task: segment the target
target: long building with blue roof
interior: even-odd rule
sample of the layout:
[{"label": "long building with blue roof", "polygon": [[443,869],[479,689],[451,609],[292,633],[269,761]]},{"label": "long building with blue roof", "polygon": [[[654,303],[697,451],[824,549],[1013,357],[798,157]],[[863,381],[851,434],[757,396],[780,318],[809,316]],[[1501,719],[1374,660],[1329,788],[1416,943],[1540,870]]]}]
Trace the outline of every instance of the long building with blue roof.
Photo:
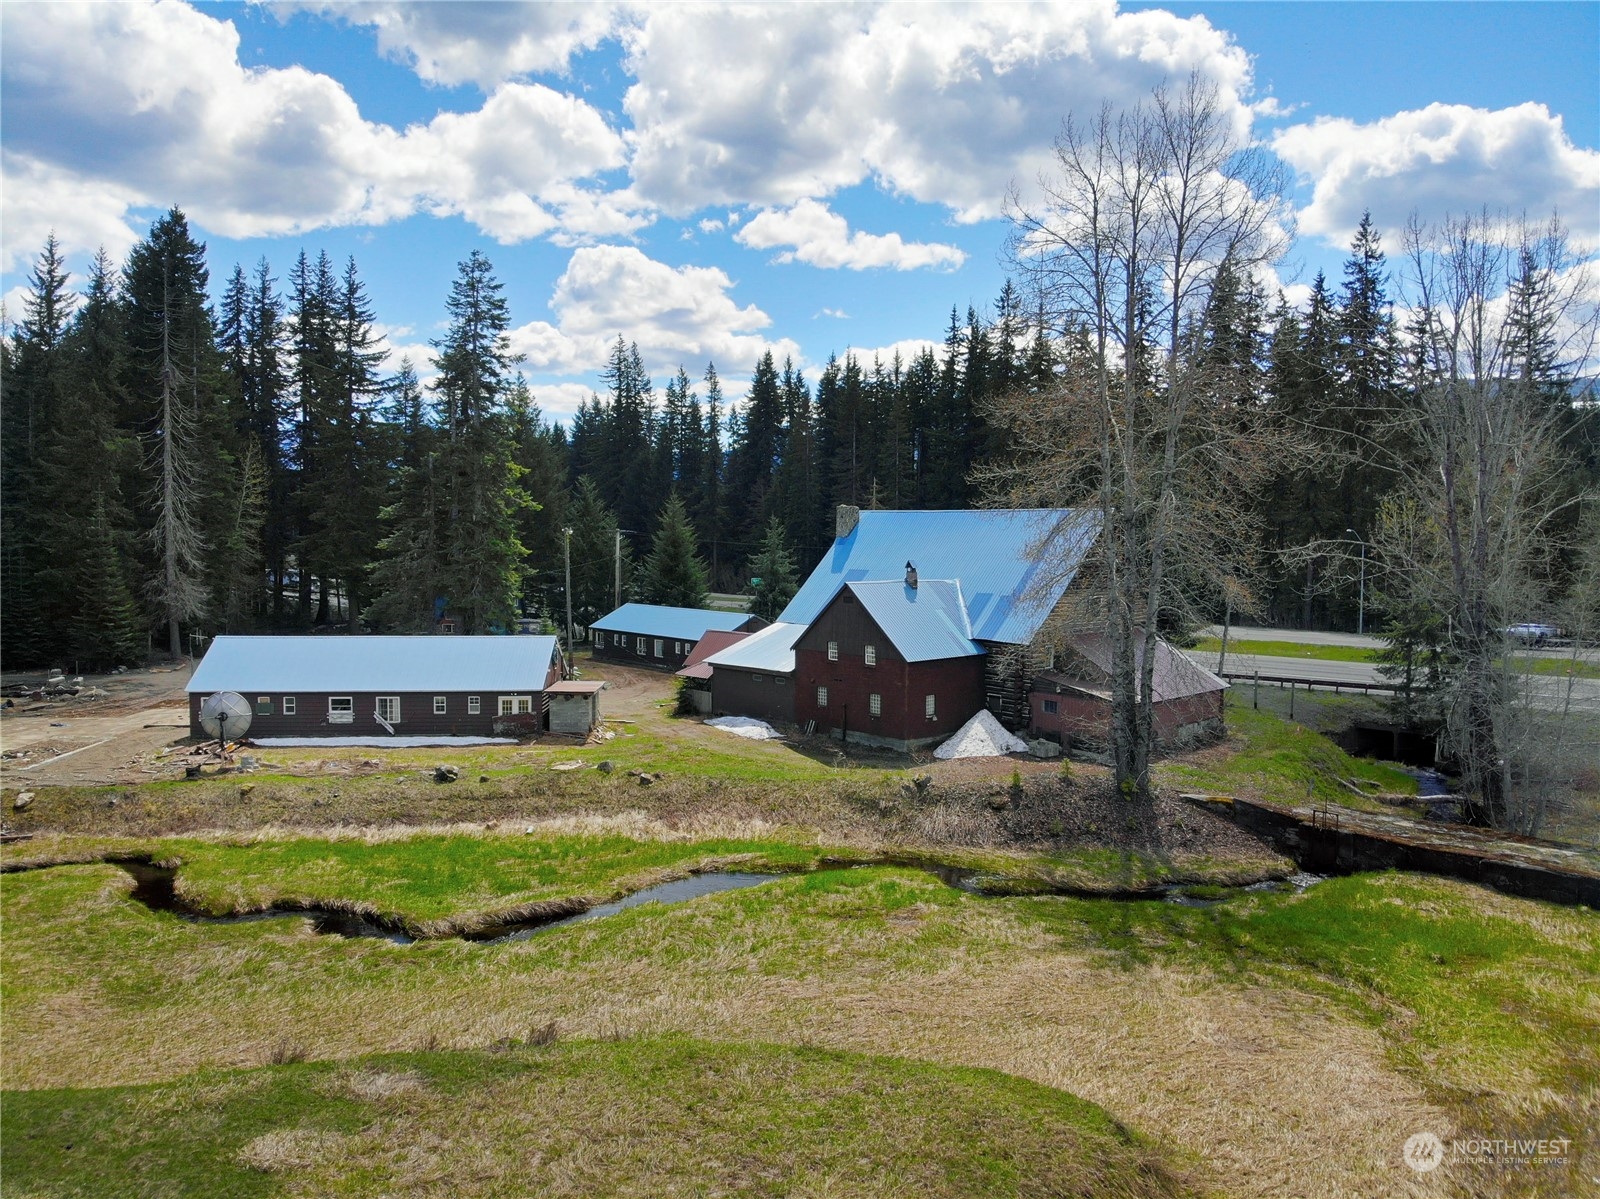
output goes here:
[{"label": "long building with blue roof", "polygon": [[590,626],[594,657],[630,665],[647,666],[675,671],[683,666],[689,654],[706,632],[714,630],[723,632],[752,631],[766,626],[766,621],[746,613],[630,602],[622,605]]}]

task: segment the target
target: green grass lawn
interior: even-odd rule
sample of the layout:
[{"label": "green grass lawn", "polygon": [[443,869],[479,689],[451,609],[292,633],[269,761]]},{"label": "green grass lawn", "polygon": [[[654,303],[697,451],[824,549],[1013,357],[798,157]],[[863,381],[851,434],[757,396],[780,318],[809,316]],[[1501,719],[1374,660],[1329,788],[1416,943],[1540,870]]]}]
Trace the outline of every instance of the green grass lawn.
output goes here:
[{"label": "green grass lawn", "polygon": [[[1229,639],[1228,652],[1230,656],[1235,654],[1346,662],[1371,662],[1376,660],[1375,651],[1369,648],[1354,646],[1304,644],[1299,642],[1274,640],[1239,640]],[[1221,639],[1213,637],[1202,637],[1197,640],[1193,653],[1215,655],[1221,651]]]},{"label": "green grass lawn", "polygon": [[414,1053],[206,1074],[155,1085],[10,1093],[3,1109],[8,1193],[195,1196],[447,1194],[585,1196],[620,1195],[1034,1196],[1077,1195],[1130,1199],[1194,1193],[1153,1150],[1098,1108],[1063,1092],[1002,1074],[828,1050],[664,1038],[507,1045],[492,1051]]},{"label": "green grass lawn", "polygon": [[1364,798],[1338,782],[1345,779],[1366,790],[1401,795],[1415,795],[1416,780],[1394,765],[1350,756],[1325,736],[1267,712],[1253,710],[1244,698],[1228,695],[1226,714],[1229,737],[1225,750],[1215,750],[1189,761],[1175,760],[1158,765],[1156,776],[1167,784],[1187,790],[1240,794],[1300,805],[1313,801],[1371,810],[1387,810],[1380,802]]}]

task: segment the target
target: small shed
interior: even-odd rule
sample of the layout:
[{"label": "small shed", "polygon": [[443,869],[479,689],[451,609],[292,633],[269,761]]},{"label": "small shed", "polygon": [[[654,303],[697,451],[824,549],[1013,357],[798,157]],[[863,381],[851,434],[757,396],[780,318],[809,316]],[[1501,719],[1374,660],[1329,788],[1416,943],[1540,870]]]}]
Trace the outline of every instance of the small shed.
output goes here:
[{"label": "small shed", "polygon": [[[1070,637],[1057,670],[1042,672],[1034,677],[1030,699],[1032,733],[1052,736],[1066,744],[1071,739],[1100,743],[1109,740],[1112,695],[1111,676],[1112,649],[1109,635],[1094,633]],[[1223,734],[1223,702],[1228,683],[1188,658],[1163,639],[1157,641],[1153,680],[1156,742],[1164,747],[1183,746],[1215,739]],[[1136,654],[1136,664],[1143,664],[1142,642]]]},{"label": "small shed", "polygon": [[552,683],[544,691],[548,698],[549,728],[550,732],[587,736],[600,722],[600,693],[606,685],[603,681],[566,680]]},{"label": "small shed", "polygon": [[688,656],[682,669],[675,672],[678,678],[685,680],[682,693],[693,710],[702,715],[709,715],[712,710],[711,678],[713,669],[707,658],[751,635],[747,632],[708,630]]},{"label": "small shed", "polygon": [[765,626],[767,622],[748,613],[636,603],[627,603],[590,625],[595,658],[625,664],[677,670],[684,666],[695,646],[708,631],[754,631]]}]

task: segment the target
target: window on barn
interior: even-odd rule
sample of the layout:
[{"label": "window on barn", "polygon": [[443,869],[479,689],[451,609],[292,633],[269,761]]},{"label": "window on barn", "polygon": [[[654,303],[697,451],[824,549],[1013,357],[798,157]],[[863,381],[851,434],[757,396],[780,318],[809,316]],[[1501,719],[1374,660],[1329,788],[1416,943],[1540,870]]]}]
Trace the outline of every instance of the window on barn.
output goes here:
[{"label": "window on barn", "polygon": [[532,696],[522,695],[516,696],[499,696],[498,701],[498,715],[528,714],[532,712]]},{"label": "window on barn", "polygon": [[353,723],[353,698],[348,696],[341,697],[331,696],[328,702],[328,724],[348,724]]},{"label": "window on barn", "polygon": [[259,696],[256,701],[255,710],[255,715],[272,715],[274,708],[273,701],[270,696]]},{"label": "window on barn", "polygon": [[443,715],[447,714],[447,696],[433,696],[433,714],[438,715]]},{"label": "window on barn", "polygon": [[929,720],[936,720],[936,697],[932,694],[925,695],[925,718]]},{"label": "window on barn", "polygon": [[635,647],[637,656],[645,656],[647,652],[647,639],[641,635],[635,638]]},{"label": "window on barn", "polygon": [[596,631],[594,634],[594,645],[596,649],[600,649],[604,648],[606,643],[605,638],[605,633],[602,631]]},{"label": "window on barn", "polygon": [[764,683],[766,680],[764,675],[759,673],[753,673],[751,677],[753,683]]},{"label": "window on barn", "polygon": [[876,665],[877,661],[876,646],[868,643],[864,648],[864,664],[870,667]]},{"label": "window on barn", "polygon": [[477,696],[469,696],[467,700],[467,710],[469,715],[481,715],[481,697]]},{"label": "window on barn", "polygon": [[838,641],[828,641],[828,661],[837,661],[839,656]]},{"label": "window on barn", "polygon": [[881,695],[877,693],[871,693],[869,696],[869,714],[873,717],[877,717],[881,716],[882,705],[881,702]]},{"label": "window on barn", "polygon": [[1047,699],[1043,701],[1043,711],[1047,714],[1057,714],[1059,709],[1058,706],[1058,701],[1051,699]]},{"label": "window on barn", "polygon": [[654,657],[661,658],[664,656],[664,641],[658,638],[654,640]]},{"label": "window on barn", "polygon": [[291,716],[296,714],[296,697],[290,696],[284,696],[282,700],[282,714],[286,716]]},{"label": "window on barn", "polygon": [[828,688],[820,685],[817,689],[817,707],[823,708],[828,706]]},{"label": "window on barn", "polygon": [[378,718],[392,724],[399,723],[401,719],[400,710],[400,698],[396,696],[378,696],[376,700],[376,714]]}]

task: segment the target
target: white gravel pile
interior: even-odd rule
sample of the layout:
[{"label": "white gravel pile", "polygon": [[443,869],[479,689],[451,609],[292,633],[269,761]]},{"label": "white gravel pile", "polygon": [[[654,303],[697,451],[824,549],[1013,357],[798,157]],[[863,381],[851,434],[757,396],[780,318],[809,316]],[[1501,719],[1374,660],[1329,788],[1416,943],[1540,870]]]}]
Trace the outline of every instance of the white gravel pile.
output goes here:
[{"label": "white gravel pile", "polygon": [[952,737],[934,751],[935,758],[942,760],[1004,756],[1011,753],[1024,752],[1028,749],[1026,742],[1006,730],[987,709],[979,711]]},{"label": "white gravel pile", "polygon": [[705,721],[706,725],[724,730],[735,735],[755,740],[771,740],[780,739],[780,735],[773,727],[762,721],[753,718],[731,716],[710,719]]}]

